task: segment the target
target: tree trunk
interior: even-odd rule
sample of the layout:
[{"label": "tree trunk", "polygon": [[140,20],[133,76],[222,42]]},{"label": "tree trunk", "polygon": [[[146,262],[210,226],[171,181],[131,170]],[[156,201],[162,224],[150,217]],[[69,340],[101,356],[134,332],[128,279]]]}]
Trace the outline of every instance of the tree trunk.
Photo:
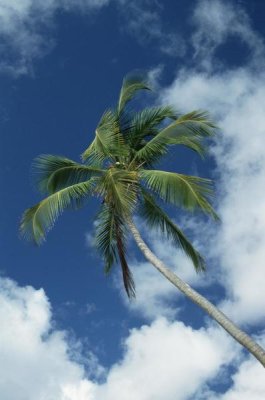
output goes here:
[{"label": "tree trunk", "polygon": [[128,221],[128,224],[135,240],[138,246],[148,261],[163,275],[175,286],[191,300],[202,308],[238,342],[243,346],[265,367],[265,350],[253,340],[253,339],[240,329],[222,312],[209,301],[183,281],[176,275],[160,260],[153,253],[142,239],[138,230],[132,221]]}]

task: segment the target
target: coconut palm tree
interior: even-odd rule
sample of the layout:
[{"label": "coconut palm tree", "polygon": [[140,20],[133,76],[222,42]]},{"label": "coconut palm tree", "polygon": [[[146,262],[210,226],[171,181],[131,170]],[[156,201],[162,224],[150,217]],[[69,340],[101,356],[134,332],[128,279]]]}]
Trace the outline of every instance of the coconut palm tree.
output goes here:
[{"label": "coconut palm tree", "polygon": [[143,78],[135,77],[128,77],[124,79],[116,107],[104,112],[95,131],[95,138],[82,155],[81,163],[59,156],[41,155],[34,162],[38,188],[48,197],[26,210],[21,221],[21,233],[24,238],[33,241],[39,245],[44,241],[46,234],[53,226],[58,216],[67,208],[78,208],[86,204],[91,195],[99,199],[100,207],[97,217],[97,226],[95,234],[96,245],[105,262],[105,272],[109,273],[113,265],[119,261],[123,277],[124,287],[129,297],[135,297],[135,287],[132,274],[127,263],[126,244],[129,233],[131,233],[146,259],[174,285],[190,299],[201,307],[231,335],[257,358],[265,367],[265,351],[241,330],[210,302],[184,282],[153,254],[144,241],[133,221],[133,216],[138,213],[149,227],[159,229],[164,236],[170,240],[190,258],[197,272],[205,271],[205,263],[203,258],[176,224],[161,207],[165,202],[190,212],[201,211],[214,219],[218,218],[210,202],[213,193],[212,182],[208,179],[154,168],[172,146],[182,145],[203,157],[205,150],[205,140],[214,134],[215,126],[206,113],[201,111],[193,111],[187,114],[179,114],[170,106],[146,108],[133,112],[129,109],[128,104],[140,90],[149,90],[149,86]]}]

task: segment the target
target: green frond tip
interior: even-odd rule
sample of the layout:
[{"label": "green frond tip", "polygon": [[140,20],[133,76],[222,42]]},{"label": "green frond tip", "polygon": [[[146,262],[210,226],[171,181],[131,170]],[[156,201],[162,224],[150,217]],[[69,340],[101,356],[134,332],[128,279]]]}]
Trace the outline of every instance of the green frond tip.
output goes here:
[{"label": "green frond tip", "polygon": [[120,93],[117,109],[118,115],[122,112],[126,105],[134,96],[139,90],[151,90],[151,89],[146,80],[143,76],[138,76],[128,75],[128,76],[124,78],[122,86]]},{"label": "green frond tip", "polygon": [[59,190],[72,185],[72,184],[79,183],[86,181],[93,176],[101,175],[104,171],[98,168],[81,164],[61,156],[55,156],[47,154],[44,154],[39,156],[34,160],[32,168],[37,186],[42,193],[52,194]]},{"label": "green frond tip", "polygon": [[134,158],[149,165],[158,160],[159,158],[167,153],[169,145],[182,145],[196,152],[202,157],[204,156],[206,148],[204,144],[205,138],[215,135],[216,127],[209,117],[207,113],[199,110],[183,115],[177,116],[172,122],[161,129],[138,148]]},{"label": "green frond tip", "polygon": [[154,136],[158,133],[160,125],[166,119],[176,119],[177,115],[176,111],[170,106],[159,106],[161,107],[146,108],[141,111],[135,113],[131,121],[131,128],[129,132],[128,139],[130,145],[133,149],[137,150],[141,147],[141,143],[146,137],[150,137]]},{"label": "green frond tip", "polygon": [[148,189],[152,190],[154,193],[166,202],[179,206],[189,211],[201,210],[203,212],[210,215],[213,219],[218,220],[218,216],[209,202],[208,199],[212,197],[213,195],[212,181],[208,179],[180,174],[171,172],[156,170],[141,170],[139,174]]},{"label": "green frond tip", "polygon": [[180,116],[179,115],[178,122],[181,123],[186,123],[188,128],[192,131],[201,136],[211,136],[215,134],[218,127],[217,126],[212,119],[209,113],[203,110],[195,110],[191,112]]},{"label": "green frond tip", "polygon": [[92,193],[94,182],[93,177],[89,181],[76,184],[63,189],[49,196],[34,206],[25,211],[22,217],[20,227],[20,233],[23,238],[29,241],[32,241],[39,245],[44,241],[47,233],[53,226],[60,214],[67,208],[75,208],[79,207],[84,199]]},{"label": "green frond tip", "polygon": [[147,223],[151,228],[158,229],[177,247],[181,249],[192,262],[196,271],[198,272],[206,270],[205,262],[203,258],[199,253],[192,245],[190,241],[186,238],[184,234],[181,230],[169,217],[159,206],[155,201],[153,197],[146,191],[142,189],[143,200],[140,207],[140,214]]}]

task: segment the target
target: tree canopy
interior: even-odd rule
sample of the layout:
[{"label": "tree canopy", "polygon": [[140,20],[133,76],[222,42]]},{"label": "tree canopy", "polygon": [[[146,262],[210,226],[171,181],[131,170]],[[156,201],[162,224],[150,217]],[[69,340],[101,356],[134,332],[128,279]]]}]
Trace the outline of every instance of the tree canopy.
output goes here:
[{"label": "tree canopy", "polygon": [[46,196],[42,201],[25,211],[22,218],[20,229],[23,237],[36,243],[41,244],[59,216],[65,209],[72,208],[77,209],[87,204],[88,199],[93,195],[99,199],[100,208],[96,216],[97,224],[95,235],[95,243],[105,262],[105,272],[109,272],[114,264],[120,262],[125,289],[129,297],[135,296],[135,285],[127,261],[126,247],[129,231],[128,222],[138,213],[150,227],[158,229],[191,259],[196,270],[200,271],[205,269],[205,263],[203,258],[184,234],[161,206],[168,203],[187,211],[192,212],[199,210],[216,219],[218,218],[211,204],[211,198],[213,194],[213,186],[211,180],[202,177],[186,175],[172,171],[159,170],[155,167],[161,159],[166,156],[170,147],[180,145],[190,149],[203,158],[205,151],[205,139],[213,135],[216,127],[206,112],[198,110],[185,114],[178,113],[172,106],[157,106],[144,108],[140,111],[133,111],[129,103],[139,91],[150,90],[150,86],[142,76],[129,76],[124,79],[116,107],[106,110],[103,114],[95,131],[94,139],[81,156],[82,162],[76,162],[64,157],[44,154],[36,158],[33,165],[38,189]]}]

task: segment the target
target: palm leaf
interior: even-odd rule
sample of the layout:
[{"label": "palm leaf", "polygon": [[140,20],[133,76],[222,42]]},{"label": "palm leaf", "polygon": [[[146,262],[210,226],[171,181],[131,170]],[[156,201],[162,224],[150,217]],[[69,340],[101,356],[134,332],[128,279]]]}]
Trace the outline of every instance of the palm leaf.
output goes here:
[{"label": "palm leaf", "polygon": [[157,170],[141,170],[139,173],[140,178],[145,182],[146,186],[154,192],[165,201],[184,208],[190,211],[193,211],[199,209],[213,217],[214,219],[218,219],[217,215],[207,199],[213,195],[212,183],[211,180],[194,176],[189,176],[181,174]]},{"label": "palm leaf", "polygon": [[109,273],[114,263],[119,259],[122,271],[124,286],[128,296],[130,298],[135,296],[135,287],[132,275],[127,263],[125,250],[126,228],[124,221],[116,211],[114,207],[104,204],[101,209],[98,215],[97,222],[98,224],[96,232],[96,245],[103,257],[105,262],[105,272]]},{"label": "palm leaf", "polygon": [[125,249],[125,245],[123,224],[119,218],[115,218],[116,235],[117,241],[117,249],[119,257],[122,270],[122,273],[124,285],[126,292],[129,298],[135,297],[135,285],[132,274],[127,263]]},{"label": "palm leaf", "polygon": [[136,152],[135,159],[146,162],[148,164],[155,161],[165,154],[166,154],[168,145],[183,145],[198,153],[200,156],[204,156],[204,148],[202,144],[202,141],[205,137],[214,135],[215,126],[206,113],[199,111],[194,111],[191,113],[181,116],[154,136],[151,140],[147,141],[143,147]]},{"label": "palm leaf", "polygon": [[111,212],[111,208],[106,204],[104,203],[100,211],[97,216],[96,220],[97,224],[95,240],[96,247],[102,255],[104,259],[105,263],[105,272],[109,273],[113,264],[117,261],[116,247],[116,243],[115,239],[116,235],[115,228],[115,213]]},{"label": "palm leaf", "polygon": [[88,195],[92,193],[96,178],[92,178],[86,182],[79,183],[60,190],[46,198],[34,206],[25,211],[22,217],[20,228],[21,235],[26,239],[34,242],[39,245],[45,240],[45,235],[53,226],[56,220],[65,209],[71,207],[75,208],[79,206],[81,201],[85,199]]},{"label": "palm leaf", "polygon": [[211,136],[214,134],[217,127],[216,125],[211,119],[210,115],[206,111],[200,110],[195,110],[191,112],[183,115],[178,118],[178,122],[184,124],[190,131],[194,132],[195,135],[203,136],[204,137]]},{"label": "palm leaf", "polygon": [[124,109],[126,105],[133,97],[139,90],[150,90],[150,88],[147,83],[143,77],[135,76],[129,76],[125,78],[124,78],[118,102],[117,110],[118,114],[121,114]]},{"label": "palm leaf", "polygon": [[56,191],[72,185],[76,183],[80,183],[88,180],[90,177],[102,174],[104,171],[98,168],[90,166],[82,165],[64,157],[49,155],[43,154],[45,155],[41,155],[35,159],[33,165],[33,169],[35,174],[37,186],[41,192],[51,194],[56,192]]},{"label": "palm leaf", "polygon": [[115,162],[116,157],[121,156],[121,153],[127,149],[123,149],[123,145],[124,141],[122,135],[120,134],[119,123],[115,114],[111,110],[107,110],[103,115],[96,130],[95,134],[95,138],[88,148],[84,152],[82,155],[82,159],[85,161],[89,161],[93,164],[97,165],[101,165],[105,159],[110,159]]},{"label": "palm leaf", "polygon": [[115,208],[120,215],[126,216],[132,213],[137,201],[137,192],[138,176],[136,172],[124,170],[112,167],[108,169],[105,175],[100,179],[96,189],[99,195],[104,198],[104,200],[107,204],[115,206]]},{"label": "palm leaf", "polygon": [[158,205],[153,198],[146,190],[142,189],[143,201],[140,208],[140,213],[147,224],[152,228],[158,228],[162,233],[166,235],[168,239],[172,240],[175,245],[183,250],[186,255],[191,259],[196,270],[196,271],[200,271],[205,270],[205,262],[201,255],[194,248],[190,242],[185,236],[178,226],[172,222],[172,221],[168,216]]},{"label": "palm leaf", "polygon": [[176,113],[171,106],[166,106],[164,107],[159,107],[147,108],[139,112],[135,113],[131,121],[131,128],[129,132],[128,139],[129,144],[132,148],[137,149],[142,141],[146,136],[155,135],[157,132],[157,126],[163,121],[167,118],[176,119]]}]

